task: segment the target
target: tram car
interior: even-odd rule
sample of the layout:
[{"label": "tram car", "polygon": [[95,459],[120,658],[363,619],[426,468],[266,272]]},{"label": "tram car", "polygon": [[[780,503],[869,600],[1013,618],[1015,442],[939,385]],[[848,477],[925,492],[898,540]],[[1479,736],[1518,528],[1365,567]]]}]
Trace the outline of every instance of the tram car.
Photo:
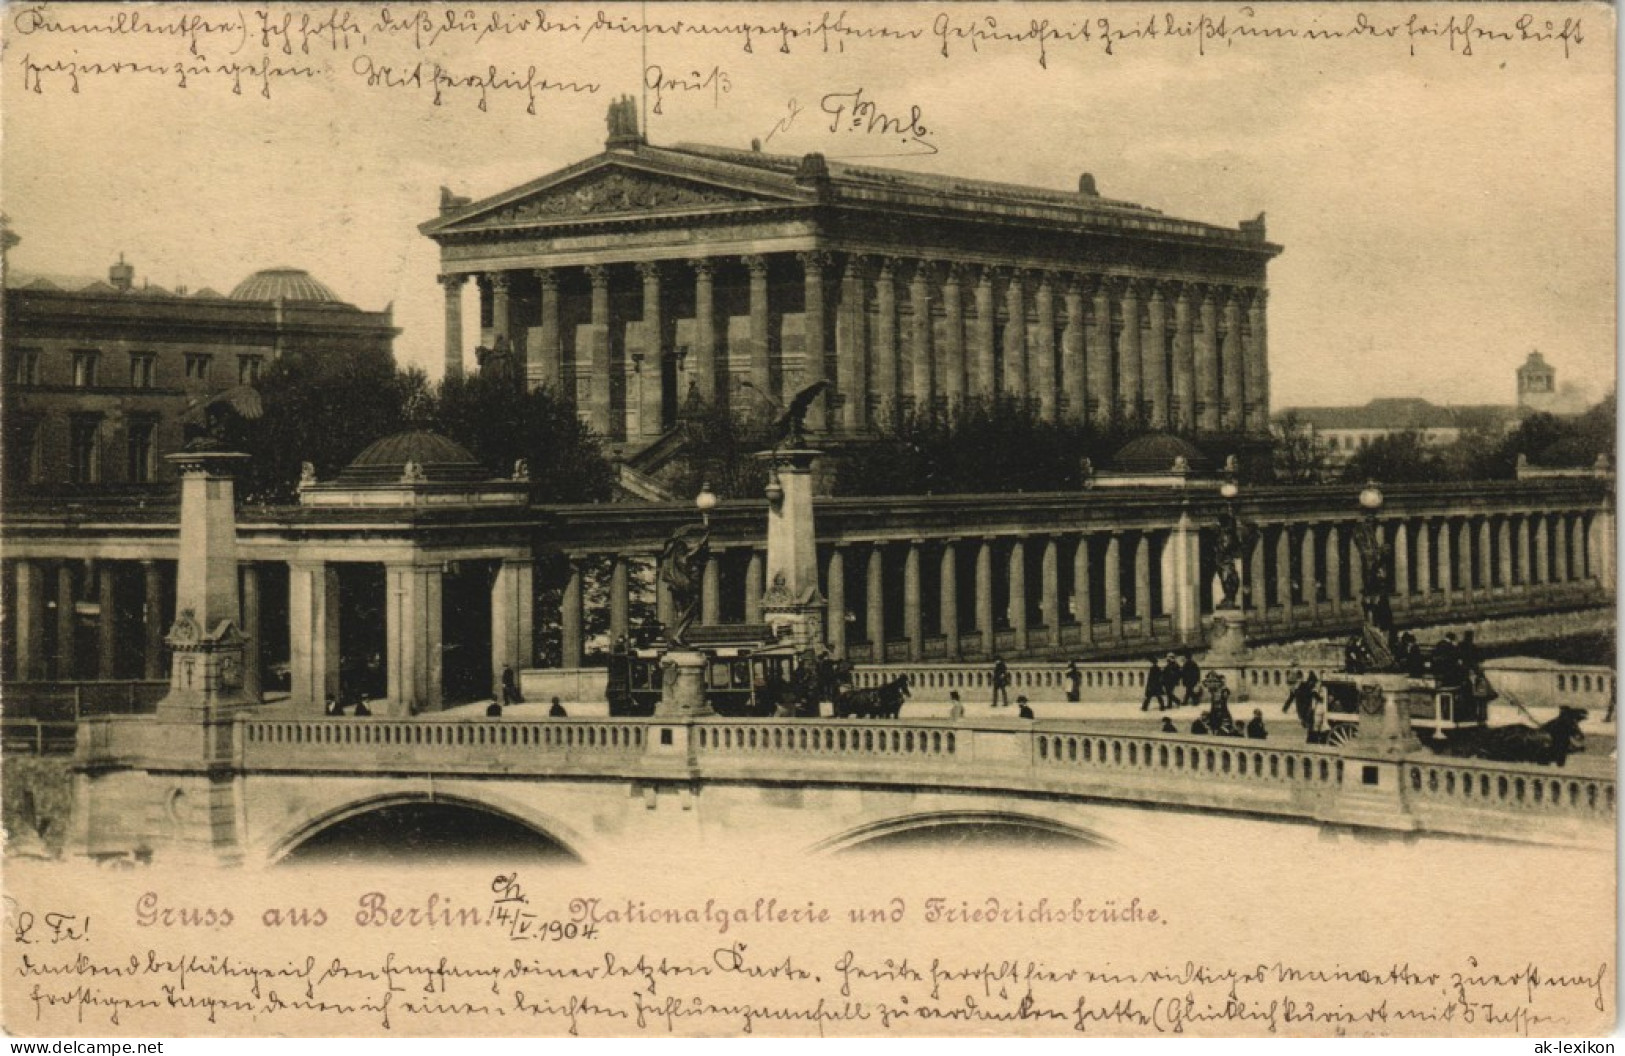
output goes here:
[{"label": "tram car", "polygon": [[[732,717],[765,717],[773,715],[776,707],[789,698],[798,657],[793,645],[778,642],[767,627],[753,628],[731,625],[725,628],[694,628],[689,634],[689,647],[706,657],[706,697],[716,714]],[[610,652],[607,699],[611,716],[652,716],[663,693],[662,659],[669,650],[664,644],[657,647],[629,647]]]},{"label": "tram car", "polygon": [[[1487,726],[1489,698],[1476,695],[1471,681],[1451,686],[1439,686],[1431,678],[1412,678],[1407,690],[1397,694],[1400,704],[1408,709],[1411,728],[1425,746],[1442,751],[1460,732],[1482,730]],[[1328,744],[1338,745],[1356,736],[1362,715],[1360,706],[1361,694],[1358,678],[1330,676],[1323,681],[1327,704]]]}]

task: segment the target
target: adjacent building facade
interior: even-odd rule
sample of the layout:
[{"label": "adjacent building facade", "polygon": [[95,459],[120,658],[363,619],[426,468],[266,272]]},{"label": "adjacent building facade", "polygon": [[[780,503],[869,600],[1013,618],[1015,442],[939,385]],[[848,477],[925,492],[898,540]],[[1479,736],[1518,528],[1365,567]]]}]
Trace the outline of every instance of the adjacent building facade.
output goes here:
[{"label": "adjacent building facade", "polygon": [[464,288],[478,286],[481,344],[521,362],[527,382],[569,393],[594,429],[635,449],[671,428],[680,408],[696,398],[741,412],[770,412],[805,385],[827,379],[832,397],[808,418],[813,430],[858,435],[900,411],[948,408],[968,399],[1005,398],[1028,402],[1041,416],[1196,433],[1266,434],[1270,423],[1265,267],[1281,248],[1266,241],[1263,217],[1229,228],[1175,219],[1145,207],[1101,197],[1087,173],[1075,193],[1027,187],[703,145],[653,146],[644,141],[629,112],[613,109],[605,152],[521,186],[474,202],[443,191],[440,215],[419,228],[440,245],[446,301],[446,370],[461,373]]},{"label": "adjacent building facade", "polygon": [[110,268],[108,280],[69,290],[43,279],[5,291],[5,396],[3,410],[7,487],[25,491],[130,488],[172,483],[173,471],[161,456],[181,448],[185,413],[218,392],[257,381],[270,364],[283,357],[311,357],[335,362],[367,357],[392,362],[394,329],[391,309],[368,313],[342,301],[330,289],[300,269],[278,268],[256,272],[225,295],[206,289],[191,293],[134,283],[134,267],[121,261]]}]

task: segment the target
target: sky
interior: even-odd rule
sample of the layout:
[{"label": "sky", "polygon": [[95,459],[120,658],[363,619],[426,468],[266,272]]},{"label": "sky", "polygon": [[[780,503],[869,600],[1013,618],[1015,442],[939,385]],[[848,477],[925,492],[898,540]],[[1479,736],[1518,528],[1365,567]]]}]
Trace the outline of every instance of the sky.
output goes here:
[{"label": "sky", "polygon": [[[144,6],[146,21],[130,31],[130,7],[15,5],[5,8],[0,79],[0,204],[21,240],[8,257],[19,272],[102,277],[121,252],[150,283],[225,291],[260,267],[301,266],[363,309],[395,308],[398,360],[439,374],[444,337],[436,246],[416,229],[436,212],[440,187],[483,198],[601,151],[609,100],[659,73],[695,86],[648,95],[650,140],[748,147],[798,104],[803,112],[766,150],[868,158],[869,163],[1064,189],[1091,171],[1102,194],[1227,227],[1266,212],[1269,238],[1285,250],[1269,267],[1271,369],[1274,407],[1359,403],[1376,396],[1420,396],[1444,403],[1511,403],[1514,368],[1538,347],[1560,378],[1599,396],[1613,387],[1615,364],[1614,21],[1606,6],[1482,5],[880,5],[649,5],[649,21],[681,32],[621,33],[644,16],[635,3],[544,8],[478,5],[371,8]],[[933,155],[888,136],[830,131],[820,100],[857,89],[889,114],[918,113]],[[531,93],[442,86],[435,105],[435,67],[458,79],[495,71],[597,88]],[[799,35],[741,34],[739,24],[809,26],[842,13],[845,32]],[[262,81],[219,71],[230,64],[310,72]],[[305,35],[298,26],[337,17],[339,29]],[[1034,25],[1088,39],[1033,38]],[[1205,36],[1168,35],[1205,17]],[[122,9],[126,33],[106,32]],[[615,26],[591,27],[601,10]]]}]

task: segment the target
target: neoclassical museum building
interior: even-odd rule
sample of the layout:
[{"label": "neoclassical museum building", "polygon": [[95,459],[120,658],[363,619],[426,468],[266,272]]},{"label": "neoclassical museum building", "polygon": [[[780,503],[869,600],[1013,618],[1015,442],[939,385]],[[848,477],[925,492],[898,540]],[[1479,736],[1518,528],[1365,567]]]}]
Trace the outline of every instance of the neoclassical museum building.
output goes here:
[{"label": "neoclassical museum building", "polygon": [[1263,216],[1228,227],[1171,218],[1147,207],[1103,197],[1088,173],[1069,192],[837,162],[814,153],[798,157],[691,144],[652,146],[626,108],[613,108],[605,151],[521,186],[475,201],[443,191],[440,215],[419,228],[439,245],[446,300],[446,369],[463,370],[463,290],[471,278],[479,289],[480,363],[503,361],[530,383],[572,393],[585,419],[624,450],[636,450],[671,428],[681,407],[696,398],[729,406],[738,414],[767,413],[806,384],[828,378],[832,399],[812,411],[811,428],[855,437],[901,410],[947,409],[964,400],[993,397],[1026,401],[1042,416],[1187,433],[1265,434],[1270,423],[1265,269],[1281,248],[1267,241]]}]

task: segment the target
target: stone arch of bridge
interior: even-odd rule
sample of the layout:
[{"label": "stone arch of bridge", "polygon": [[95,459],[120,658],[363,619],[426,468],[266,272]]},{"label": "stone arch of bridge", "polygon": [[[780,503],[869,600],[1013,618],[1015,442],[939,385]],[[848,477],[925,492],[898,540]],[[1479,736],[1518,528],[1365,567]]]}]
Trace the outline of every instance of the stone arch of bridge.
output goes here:
[{"label": "stone arch of bridge", "polygon": [[1116,842],[1101,833],[1060,818],[1030,811],[1000,809],[953,809],[916,811],[864,823],[821,841],[808,849],[815,854],[837,854],[888,841],[931,834],[949,835],[955,830],[975,830],[1075,842],[1081,846],[1108,850],[1115,849]]},{"label": "stone arch of bridge", "polygon": [[574,828],[556,817],[509,796],[478,793],[450,793],[435,789],[398,789],[355,797],[319,806],[258,841],[264,849],[263,861],[270,866],[283,861],[312,839],[336,826],[388,808],[432,805],[486,815],[514,824],[556,845],[567,856],[577,862],[586,861],[584,849],[589,840]]}]

